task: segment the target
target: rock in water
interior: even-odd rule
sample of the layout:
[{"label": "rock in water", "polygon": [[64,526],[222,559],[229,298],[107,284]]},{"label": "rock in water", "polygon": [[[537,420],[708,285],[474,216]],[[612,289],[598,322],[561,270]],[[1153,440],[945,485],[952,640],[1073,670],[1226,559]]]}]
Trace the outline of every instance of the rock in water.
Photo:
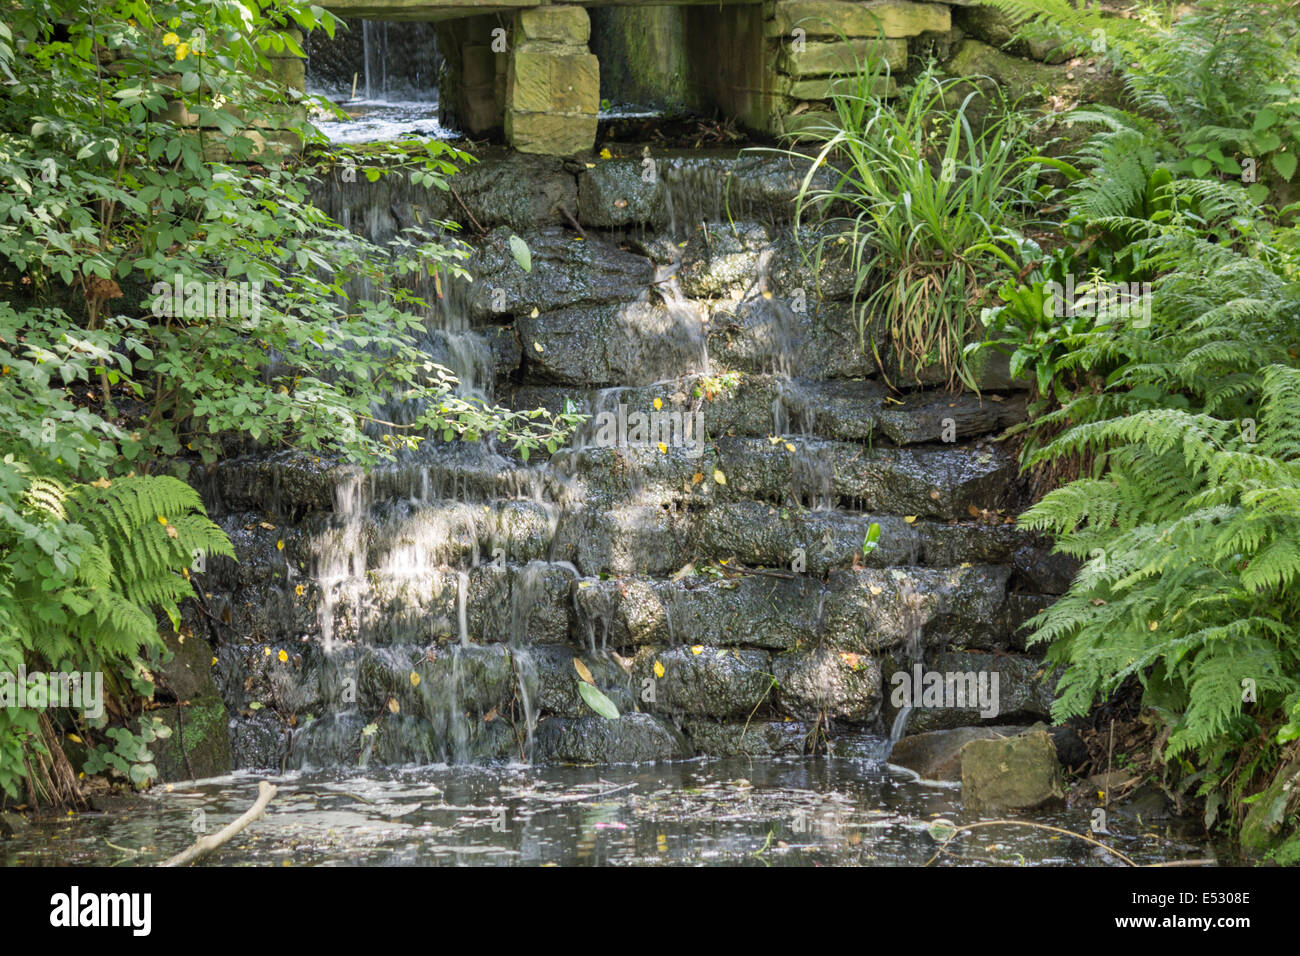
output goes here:
[{"label": "rock in water", "polygon": [[896,744],[888,761],[914,771],[929,780],[959,781],[962,777],[962,749],[973,740],[997,740],[1019,734],[1024,728],[1012,726],[964,727],[926,732],[903,737]]},{"label": "rock in water", "polygon": [[1053,742],[1045,731],[1038,731],[1011,738],[970,741],[961,751],[961,773],[964,807],[973,813],[983,815],[1009,810],[1035,809],[1063,802],[1064,792],[1061,769]]}]

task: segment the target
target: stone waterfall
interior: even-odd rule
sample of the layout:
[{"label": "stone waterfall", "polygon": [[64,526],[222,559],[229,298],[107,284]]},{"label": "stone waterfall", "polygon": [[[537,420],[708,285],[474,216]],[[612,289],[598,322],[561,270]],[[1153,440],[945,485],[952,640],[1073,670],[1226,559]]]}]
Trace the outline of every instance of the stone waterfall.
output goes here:
[{"label": "stone waterfall", "polygon": [[[773,153],[634,154],[587,164],[487,150],[454,180],[459,200],[400,181],[322,182],[315,201],[355,231],[386,242],[407,224],[444,218],[463,220],[473,248],[468,287],[449,286],[428,317],[427,352],[482,394],[512,408],[573,408],[594,418],[548,461],[526,463],[499,448],[428,439],[418,451],[366,474],[325,457],[269,452],[223,462],[201,480],[210,511],[235,541],[240,562],[213,562],[202,580],[209,612],[187,622],[214,646],[214,675],[232,716],[235,765],[262,768],[508,760],[604,763],[736,754],[876,756],[896,717],[890,677],[919,659],[938,669],[1000,673],[1000,724],[1043,717],[1050,695],[1016,628],[1066,587],[1068,572],[1012,520],[1018,504],[1015,455],[993,438],[1025,416],[1025,397],[995,364],[981,371],[981,393],[948,393],[934,375],[882,371],[860,345],[845,257],[810,266],[792,224],[792,200],[805,168]],[[577,660],[623,715],[615,721],[594,714],[579,696]],[[981,723],[977,709],[914,712],[911,729]],[[511,234],[531,248],[530,273],[510,255]],[[635,427],[654,413],[679,423],[650,435]],[[566,225],[561,208],[580,222],[585,238]],[[880,528],[875,548],[863,548],[872,525]]]}]

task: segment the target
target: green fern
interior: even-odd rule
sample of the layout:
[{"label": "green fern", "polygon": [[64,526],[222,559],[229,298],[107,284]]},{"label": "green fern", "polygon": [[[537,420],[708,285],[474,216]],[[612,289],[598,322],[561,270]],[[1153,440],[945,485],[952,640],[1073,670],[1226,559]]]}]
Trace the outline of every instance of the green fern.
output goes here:
[{"label": "green fern", "polygon": [[[1167,757],[1195,755],[1210,782],[1230,772],[1239,752],[1258,743],[1300,689],[1300,436],[1300,297],[1279,248],[1244,227],[1227,244],[1206,241],[1206,221],[1173,220],[1144,226],[1140,254],[1159,269],[1151,328],[1100,327],[1073,340],[1070,359],[1078,368],[1109,370],[1104,392],[1081,395],[1044,420],[1070,427],[1027,457],[1028,464],[1090,452],[1099,463],[1099,472],[1048,494],[1021,518],[1023,525],[1055,534],[1059,550],[1085,561],[1068,594],[1031,621],[1031,643],[1049,643],[1048,659],[1065,667],[1053,713],[1058,718],[1080,715],[1134,677],[1145,687],[1145,701],[1169,722]],[[1169,193],[1189,195],[1201,209],[1244,217],[1239,191],[1216,183],[1171,183]]]}]

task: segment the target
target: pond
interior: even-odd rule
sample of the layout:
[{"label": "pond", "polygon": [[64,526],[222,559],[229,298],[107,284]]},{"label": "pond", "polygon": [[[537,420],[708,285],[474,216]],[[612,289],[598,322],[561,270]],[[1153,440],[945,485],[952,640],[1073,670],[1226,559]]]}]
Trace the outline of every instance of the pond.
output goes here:
[{"label": "pond", "polygon": [[[502,765],[411,768],[359,774],[308,772],[271,777],[243,774],[156,789],[119,810],[81,813],[34,824],[23,836],[0,843],[0,863],[9,866],[154,864],[183,849],[201,832],[214,833],[252,805],[261,778],[280,787],[265,817],[206,860],[211,865],[498,865],[541,866],[715,865],[778,866],[803,865],[933,866],[1124,866],[1117,857],[1080,839],[1027,826],[992,826],[964,832],[940,855],[936,819],[968,824],[957,785],[919,780],[908,771],[864,760],[811,757],[751,759],[739,758],[604,767]],[[1109,834],[1097,837],[1141,865],[1213,856],[1194,837],[1112,812]],[[1088,833],[1089,812],[1082,809],[1023,815],[1022,820]]]}]

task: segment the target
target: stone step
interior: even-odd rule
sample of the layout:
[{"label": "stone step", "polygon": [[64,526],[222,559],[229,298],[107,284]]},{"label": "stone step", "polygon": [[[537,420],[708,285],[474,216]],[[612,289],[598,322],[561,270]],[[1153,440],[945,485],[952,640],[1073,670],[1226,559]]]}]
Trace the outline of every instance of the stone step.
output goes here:
[{"label": "stone step", "polygon": [[970,508],[992,511],[1014,499],[1015,460],[998,446],[923,448],[868,447],[861,444],[791,436],[775,439],[725,436],[701,451],[671,446],[662,449],[637,446],[561,451],[552,460],[556,468],[573,476],[569,494],[589,507],[608,507],[623,503],[701,509],[719,502],[757,500],[771,503],[828,507],[834,504],[852,511],[889,514],[910,514],[947,520],[966,517]]},{"label": "stone step", "polygon": [[1032,607],[1011,599],[1008,587],[1011,570],[989,564],[953,568],[853,569],[833,572],[825,583],[811,577],[780,578],[746,573],[721,581],[699,573],[680,580],[645,578],[577,581],[575,600],[578,634],[601,646],[628,647],[647,644],[705,643],[786,649],[822,641],[847,652],[868,653],[894,647],[915,636],[937,646],[1005,646]]},{"label": "stone step", "polygon": [[285,523],[300,522],[306,515],[320,513],[366,515],[374,502],[422,502],[451,499],[479,504],[497,499],[526,499],[554,502],[564,501],[567,493],[563,477],[553,471],[525,465],[517,459],[498,455],[482,443],[442,442],[426,441],[418,453],[403,455],[397,462],[378,465],[369,472],[331,457],[317,457],[294,451],[232,458],[197,476],[194,480],[211,514],[233,514],[254,510]]},{"label": "stone step", "polygon": [[[972,647],[1024,647],[1015,628],[1055,599],[1052,595],[1010,588],[1035,586],[1032,557],[1046,551],[1013,528],[946,525],[883,519],[880,542],[862,567],[853,567],[868,519],[810,514],[791,517],[786,528],[755,538],[729,532],[726,525],[771,518],[757,513],[761,505],[719,506],[720,516],[704,530],[696,550],[675,552],[661,539],[653,568],[642,558],[611,559],[607,553],[578,552],[581,568],[566,560],[506,564],[503,558],[463,570],[423,563],[367,566],[367,553],[359,548],[353,558],[311,568],[313,555],[290,537],[277,528],[232,531],[240,563],[214,560],[207,572],[194,578],[205,595],[206,613],[186,609],[190,626],[224,644],[298,652],[325,641],[405,646],[457,642],[626,647],[646,643],[695,643],[710,635],[730,645],[784,648],[828,637],[848,650],[885,647],[905,640],[912,624]],[[805,548],[806,573],[743,567],[740,563],[777,565],[785,549]],[[961,565],[893,567],[896,558],[965,558]],[[971,591],[975,581],[989,590],[982,597]],[[737,553],[747,541],[759,555]],[[581,528],[576,539],[591,540],[590,528]]]},{"label": "stone step", "polygon": [[[688,153],[656,152],[598,160],[579,174],[577,216],[582,225],[603,228],[642,226],[671,231],[673,225],[722,220],[756,220],[771,225],[790,222],[793,217],[795,199],[811,161],[779,154],[692,151]],[[829,175],[820,171],[814,178],[816,185],[829,185]]]},{"label": "stone step", "polygon": [[946,443],[996,432],[1027,419],[1025,396],[954,394],[935,389],[896,396],[874,380],[795,381],[769,373],[728,375],[722,374],[677,377],[644,386],[591,389],[556,386],[522,385],[503,395],[507,407],[523,410],[541,407],[556,413],[567,410],[588,416],[590,420],[571,441],[571,446],[590,443],[637,442],[653,447],[660,439],[669,444],[685,439],[696,444],[702,436],[736,435],[758,437],[792,433],[851,441],[877,440],[898,445]]},{"label": "stone step", "polygon": [[[894,704],[895,699],[915,704],[907,726],[909,734],[965,727],[1050,720],[1050,709],[1058,676],[1036,658],[1018,654],[946,651],[930,656],[923,668],[919,689],[914,667],[893,656],[886,658],[884,664],[885,722],[891,725],[898,709]],[[928,681],[926,675],[940,675]],[[991,679],[995,673],[997,678],[996,686]]]}]

